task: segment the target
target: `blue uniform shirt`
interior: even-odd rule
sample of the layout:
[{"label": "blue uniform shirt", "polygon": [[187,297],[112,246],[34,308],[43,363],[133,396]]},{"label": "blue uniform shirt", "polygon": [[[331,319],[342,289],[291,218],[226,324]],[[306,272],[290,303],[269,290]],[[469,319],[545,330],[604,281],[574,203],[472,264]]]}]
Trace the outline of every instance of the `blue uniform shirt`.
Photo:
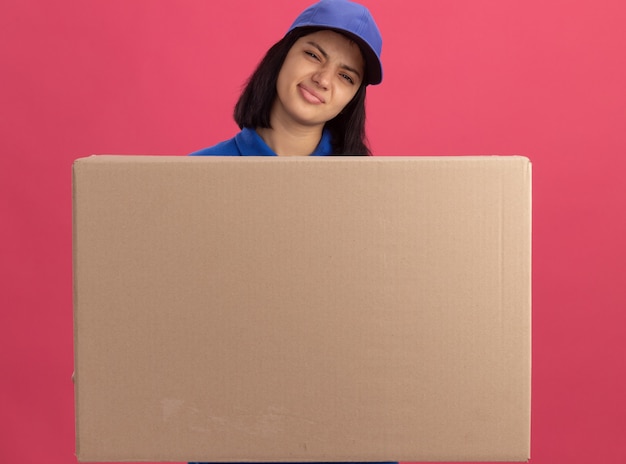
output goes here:
[{"label": "blue uniform shirt", "polygon": [[[234,137],[230,139],[213,146],[191,153],[190,156],[277,156],[253,128],[245,128]],[[312,156],[318,156],[333,155],[331,140],[331,135],[328,130],[324,130],[320,141]]]}]

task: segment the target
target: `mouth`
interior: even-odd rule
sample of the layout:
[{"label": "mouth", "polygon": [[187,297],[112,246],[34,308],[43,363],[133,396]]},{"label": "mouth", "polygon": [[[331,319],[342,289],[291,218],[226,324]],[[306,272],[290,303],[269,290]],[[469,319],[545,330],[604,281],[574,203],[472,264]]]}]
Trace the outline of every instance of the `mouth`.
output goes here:
[{"label": "mouth", "polygon": [[303,98],[308,102],[312,104],[325,104],[325,99],[320,95],[312,89],[299,83],[298,88]]}]

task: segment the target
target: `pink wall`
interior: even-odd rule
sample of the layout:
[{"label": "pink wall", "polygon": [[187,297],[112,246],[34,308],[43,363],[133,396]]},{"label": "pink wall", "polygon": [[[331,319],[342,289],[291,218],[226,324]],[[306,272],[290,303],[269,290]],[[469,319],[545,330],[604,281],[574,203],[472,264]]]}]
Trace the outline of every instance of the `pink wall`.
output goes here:
[{"label": "pink wall", "polygon": [[[534,342],[532,463],[623,463],[626,458],[626,246],[626,188],[622,179],[626,173],[626,8],[621,0],[471,0],[364,0],[376,16],[384,36],[385,81],[369,91],[369,133],[376,155],[524,154],[534,162]],[[127,0],[60,1],[10,0],[0,4],[0,146],[0,375],[0,463],[75,463],[73,433],[71,255],[71,163],[75,158],[95,153],[182,155],[233,135],[235,127],[229,116],[240,86],[268,46],[276,41],[308,0],[275,1]]]}]

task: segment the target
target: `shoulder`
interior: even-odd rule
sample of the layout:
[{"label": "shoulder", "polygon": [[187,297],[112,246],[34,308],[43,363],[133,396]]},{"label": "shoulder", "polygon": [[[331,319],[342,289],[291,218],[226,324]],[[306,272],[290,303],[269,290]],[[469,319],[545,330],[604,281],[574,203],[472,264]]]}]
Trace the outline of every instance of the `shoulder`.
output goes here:
[{"label": "shoulder", "polygon": [[224,141],[217,144],[216,145],[199,150],[192,153],[188,156],[237,156],[242,155],[235,140],[235,137]]},{"label": "shoulder", "polygon": [[243,128],[235,137],[208,148],[192,153],[191,156],[208,156],[212,155],[219,156],[275,156],[275,154],[257,133],[254,129],[248,128]]}]

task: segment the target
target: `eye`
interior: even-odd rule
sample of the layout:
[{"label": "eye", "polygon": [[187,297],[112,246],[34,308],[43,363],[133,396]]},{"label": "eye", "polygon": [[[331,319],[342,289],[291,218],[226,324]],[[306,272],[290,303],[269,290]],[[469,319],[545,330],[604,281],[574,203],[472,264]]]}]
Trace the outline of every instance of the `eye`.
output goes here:
[{"label": "eye", "polygon": [[313,52],[306,50],[305,49],[305,54],[318,61],[320,61],[320,60],[317,54]]},{"label": "eye", "polygon": [[353,81],[352,77],[347,74],[343,73],[341,73],[340,76],[344,79],[351,84],[354,84],[354,79]]}]

